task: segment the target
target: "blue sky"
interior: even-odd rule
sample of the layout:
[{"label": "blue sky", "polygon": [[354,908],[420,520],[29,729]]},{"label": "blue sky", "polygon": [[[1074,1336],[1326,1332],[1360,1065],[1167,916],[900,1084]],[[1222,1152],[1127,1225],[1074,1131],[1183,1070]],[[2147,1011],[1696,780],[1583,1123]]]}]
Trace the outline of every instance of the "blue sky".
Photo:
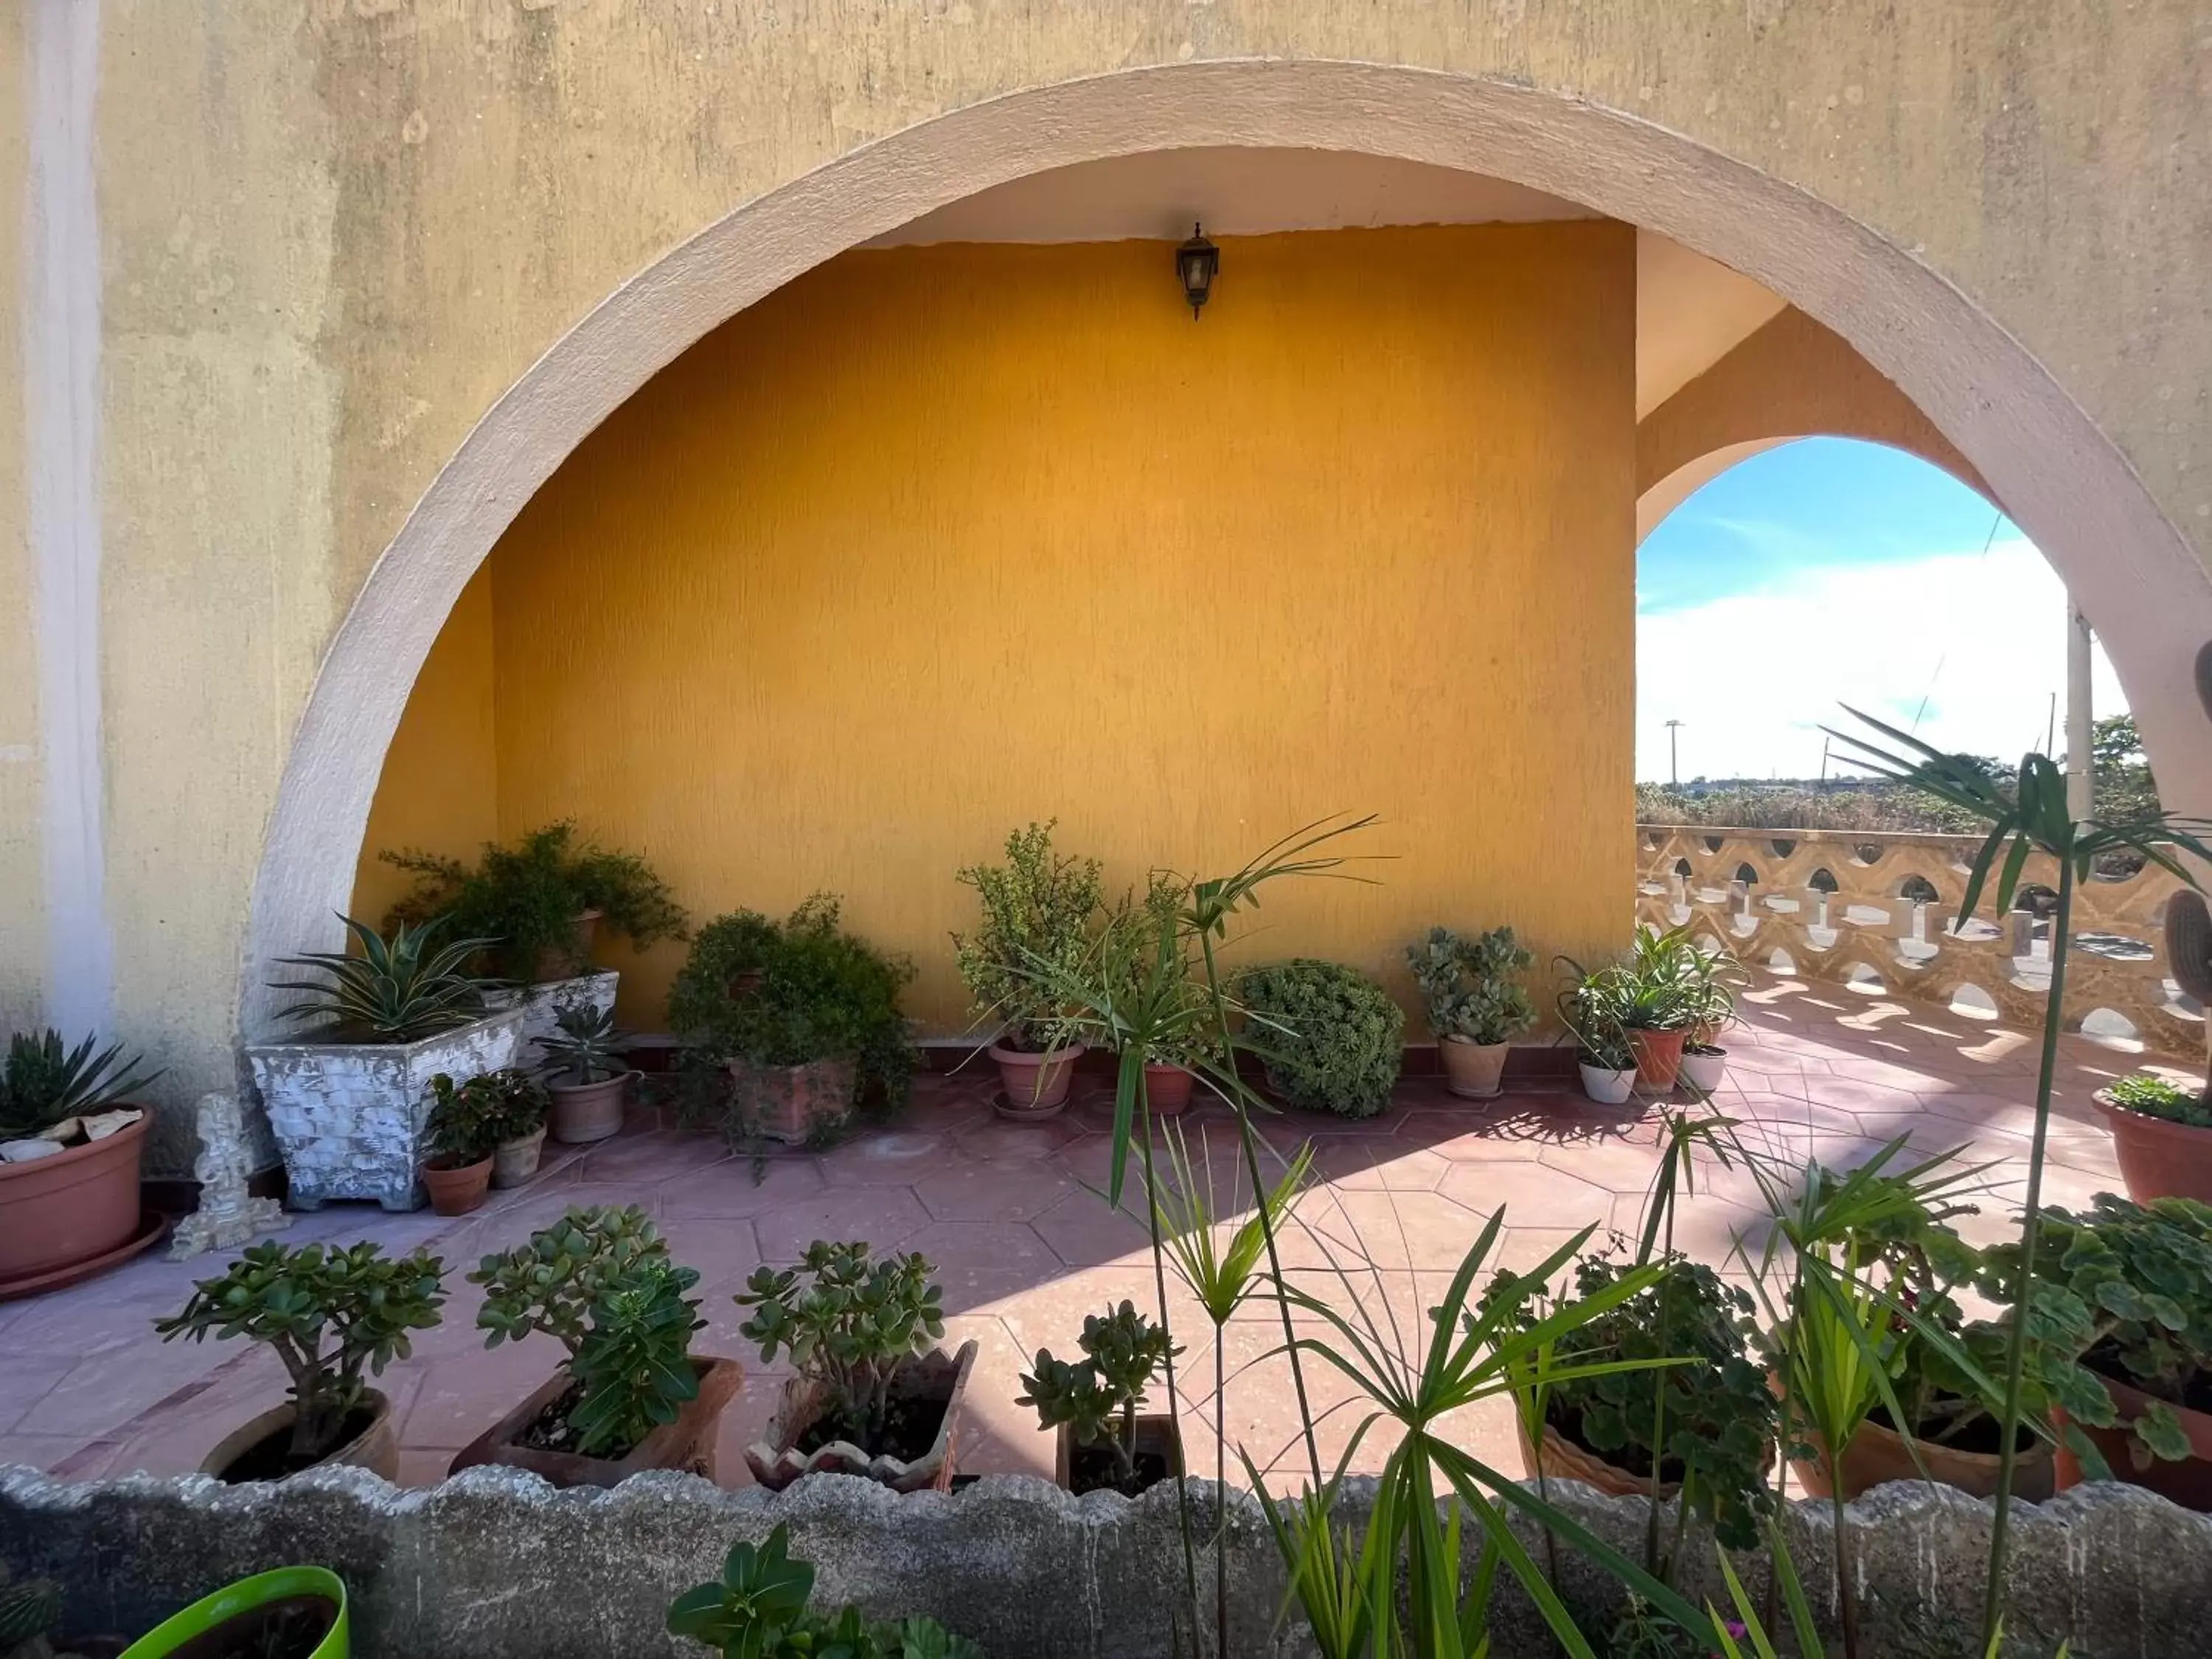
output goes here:
[{"label": "blue sky", "polygon": [[[1654,530],[1639,553],[1638,778],[1664,781],[1668,775],[1668,718],[1682,720],[1680,775],[1813,775],[1820,765],[1820,723],[1837,723],[1840,700],[1909,726],[1938,745],[2012,757],[2044,742],[2052,694],[2063,688],[2066,601],[2063,588],[2039,551],[1980,495],[1929,464],[1877,445],[1827,438],[1801,441],[1753,457],[1707,483]],[[2124,708],[2100,648],[2093,686],[2099,715]]]}]

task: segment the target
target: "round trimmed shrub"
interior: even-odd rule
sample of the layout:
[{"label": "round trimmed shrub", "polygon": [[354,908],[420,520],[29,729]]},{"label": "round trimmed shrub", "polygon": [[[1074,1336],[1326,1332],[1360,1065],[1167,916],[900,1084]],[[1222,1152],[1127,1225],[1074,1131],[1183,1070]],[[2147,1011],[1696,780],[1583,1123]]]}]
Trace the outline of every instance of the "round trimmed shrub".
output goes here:
[{"label": "round trimmed shrub", "polygon": [[1376,1115],[1387,1104],[1401,1066],[1404,1013],[1377,982],[1347,965],[1310,957],[1250,969],[1238,980],[1237,994],[1249,1012],[1245,1035],[1261,1050],[1268,1084],[1277,1095],[1291,1105],[1359,1119]]}]

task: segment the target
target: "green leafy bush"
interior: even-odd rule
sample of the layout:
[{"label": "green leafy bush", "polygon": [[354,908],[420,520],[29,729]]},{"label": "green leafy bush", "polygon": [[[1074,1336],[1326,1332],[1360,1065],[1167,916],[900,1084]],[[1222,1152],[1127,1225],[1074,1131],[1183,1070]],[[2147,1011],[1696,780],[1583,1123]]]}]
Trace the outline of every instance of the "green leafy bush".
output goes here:
[{"label": "green leafy bush", "polygon": [[896,1107],[908,1096],[915,1054],[896,998],[914,971],[906,959],[884,954],[840,927],[840,902],[834,895],[817,893],[780,923],[750,909],[719,918],[700,930],[684,967],[672,985],[667,1005],[671,1026],[710,1073],[732,1059],[776,1068],[832,1059],[854,1059],[860,1097]]},{"label": "green leafy bush", "polygon": [[1378,984],[1349,966],[1310,957],[1249,969],[1237,979],[1238,996],[1247,1010],[1249,1045],[1261,1055],[1270,1087],[1290,1104],[1353,1118],[1372,1117],[1387,1105],[1401,1066],[1404,1017],[1395,1003]]},{"label": "green leafy bush", "polygon": [[369,1043],[408,1043],[471,1023],[485,1014],[483,994],[491,983],[468,972],[468,963],[492,942],[483,938],[466,938],[432,948],[446,923],[441,918],[416,926],[399,922],[388,941],[356,918],[340,917],[359,949],[350,953],[316,953],[282,959],[283,965],[313,969],[324,975],[320,980],[271,982],[272,988],[307,993],[306,999],[280,1010],[280,1018],[326,1026],[315,1035],[327,1041]]},{"label": "green leafy bush", "polygon": [[1113,1455],[1118,1485],[1127,1491],[1136,1482],[1134,1421],[1149,1385],[1177,1350],[1165,1328],[1151,1322],[1127,1298],[1103,1316],[1087,1316],[1078,1344],[1085,1358],[1074,1363],[1057,1359],[1045,1348],[1036,1352],[1034,1372],[1020,1376],[1024,1391],[1014,1403],[1035,1407],[1043,1429],[1068,1425],[1078,1445],[1089,1446],[1103,1440]]},{"label": "green leafy bush", "polygon": [[2107,1091],[2116,1104],[2151,1117],[2196,1127],[2212,1127],[2212,1108],[2201,1095],[2186,1091],[2164,1079],[2148,1073],[2136,1073],[2116,1081]]},{"label": "green leafy bush", "polygon": [[1051,821],[1009,834],[1004,866],[973,866],[958,872],[958,880],[977,890],[983,914],[973,933],[953,934],[956,963],[983,1017],[1004,1021],[1003,1042],[1031,1052],[1075,1041],[1071,1000],[1056,993],[1054,981],[1082,971],[1102,904],[1102,865],[1097,859],[1061,856],[1054,849]]},{"label": "green leafy bush", "polygon": [[454,1085],[449,1074],[439,1073],[430,1080],[434,1103],[426,1127],[426,1142],[432,1155],[460,1165],[477,1164],[501,1145],[532,1134],[544,1124],[550,1100],[542,1086],[518,1069],[504,1068]]},{"label": "green leafy bush", "polygon": [[689,1357],[690,1335],[706,1322],[696,1316],[698,1302],[684,1296],[700,1279],[696,1269],[678,1266],[663,1255],[644,1255],[610,1274],[601,1285],[568,1370],[581,1391],[566,1419],[582,1455],[621,1458],[653,1431],[676,1422],[683,1407],[699,1395],[698,1376]]},{"label": "green leafy bush", "polygon": [[572,1207],[557,1221],[508,1251],[485,1255],[467,1279],[487,1291],[476,1322],[486,1333],[487,1350],[542,1330],[560,1340],[573,1357],[582,1340],[591,1309],[609,1286],[622,1280],[646,1260],[668,1260],[667,1245],[644,1210],[635,1206]]},{"label": "green leafy bush", "polygon": [[95,1038],[88,1036],[75,1047],[65,1048],[59,1033],[49,1028],[37,1036],[13,1033],[3,1066],[0,1066],[0,1140],[33,1138],[67,1120],[115,1109],[160,1074],[139,1071],[137,1059],[125,1060],[121,1043],[95,1051]]},{"label": "green leafy bush", "polygon": [[1438,926],[1423,942],[1407,947],[1406,956],[1426,1004],[1430,1027],[1437,1037],[1458,1036],[1482,1045],[1506,1042],[1534,1024],[1534,1007],[1516,976],[1533,964],[1533,954],[1520,945],[1510,926],[1465,938]]},{"label": "green leafy bush", "polygon": [[442,1260],[421,1249],[404,1258],[386,1258],[374,1243],[362,1243],[348,1248],[260,1244],[249,1248],[222,1275],[198,1281],[181,1313],[155,1323],[161,1340],[244,1337],[269,1346],[285,1366],[297,1412],[289,1445],[295,1460],[313,1460],[337,1449],[349,1415],[360,1403],[368,1375],[380,1375],[392,1360],[410,1356],[410,1332],[435,1326],[444,1298]]},{"label": "green leafy bush", "polygon": [[789,1559],[787,1523],[779,1523],[758,1548],[740,1540],[729,1549],[719,1581],[699,1586],[677,1598],[667,1613],[667,1628],[672,1634],[689,1638],[734,1659],[981,1659],[980,1649],[924,1617],[894,1622],[871,1622],[849,1605],[833,1616],[808,1609],[816,1575],[811,1564]]},{"label": "green leafy bush", "polygon": [[853,1431],[848,1437],[874,1454],[879,1443],[893,1379],[902,1361],[925,1352],[945,1334],[941,1287],[931,1279],[932,1266],[918,1253],[894,1254],[876,1261],[866,1243],[815,1241],[807,1247],[799,1270],[757,1267],[733,1301],[751,1311],[739,1334],[759,1346],[764,1364],[787,1350],[799,1375],[823,1384],[833,1410]]},{"label": "green leafy bush", "polygon": [[[1583,1376],[1552,1383],[1546,1390],[1546,1419],[1559,1432],[1632,1475],[1648,1478],[1653,1467],[1655,1425],[1665,1437],[1659,1461],[1662,1480],[1678,1481],[1692,1511],[1729,1548],[1751,1548],[1759,1540],[1761,1520],[1773,1510],[1765,1474],[1779,1425],[1778,1402],[1751,1351],[1755,1304],[1747,1291],[1725,1284],[1708,1267],[1677,1253],[1656,1263],[1660,1279],[1557,1338],[1551,1357],[1560,1368],[1627,1362],[1656,1367],[1671,1359],[1690,1363]],[[1508,1309],[1513,1326],[1532,1332],[1557,1309],[1527,1297],[1523,1282],[1504,1273],[1485,1297],[1485,1306]],[[1585,1304],[1620,1282],[1629,1268],[1602,1255],[1591,1255],[1576,1266],[1576,1299]]]},{"label": "green leafy bush", "polygon": [[574,823],[563,820],[526,834],[510,848],[486,842],[475,866],[415,848],[380,852],[380,860],[417,877],[416,888],[390,911],[386,924],[445,920],[490,955],[501,976],[515,982],[556,979],[589,969],[579,945],[578,920],[587,912],[598,912],[605,926],[626,936],[640,951],[663,939],[684,937],[687,918],[668,888],[641,856],[606,850],[578,837]]}]

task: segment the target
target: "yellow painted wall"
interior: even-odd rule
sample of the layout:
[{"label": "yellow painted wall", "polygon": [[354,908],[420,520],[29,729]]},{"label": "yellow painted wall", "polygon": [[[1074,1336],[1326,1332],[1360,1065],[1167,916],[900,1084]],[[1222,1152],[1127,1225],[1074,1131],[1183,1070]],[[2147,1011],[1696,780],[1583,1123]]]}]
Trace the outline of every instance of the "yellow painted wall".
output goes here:
[{"label": "yellow painted wall", "polygon": [[380,927],[389,906],[412,887],[414,878],[377,860],[379,849],[414,848],[471,859],[483,842],[497,838],[497,754],[494,714],[494,608],[491,567],[488,562],[466,586],[426,660],[386,757],[382,781],[373,804],[356,873],[352,914]]},{"label": "yellow painted wall", "polygon": [[[1516,924],[1540,951],[1603,950],[1625,934],[1632,900],[1633,242],[1627,227],[1589,222],[1302,234],[1227,241],[1215,301],[1198,324],[1179,303],[1164,245],[962,246],[852,252],[727,324],[666,370],[569,459],[493,556],[501,832],[572,814],[605,841],[647,853],[698,915],[744,904],[780,912],[819,886],[840,890],[859,929],[916,957],[922,976],[908,1005],[935,1032],[959,1031],[968,1018],[945,939],[971,912],[951,873],[1028,818],[1058,817],[1063,845],[1098,852],[1121,882],[1158,863],[1218,872],[1293,827],[1334,811],[1378,811],[1376,887],[1320,884],[1270,896],[1254,955],[1325,952],[1401,981],[1399,946],[1431,924]],[[425,680],[387,772],[370,847],[423,787],[425,701],[475,692]],[[651,1024],[681,949],[665,947],[626,976],[625,1018]]]}]

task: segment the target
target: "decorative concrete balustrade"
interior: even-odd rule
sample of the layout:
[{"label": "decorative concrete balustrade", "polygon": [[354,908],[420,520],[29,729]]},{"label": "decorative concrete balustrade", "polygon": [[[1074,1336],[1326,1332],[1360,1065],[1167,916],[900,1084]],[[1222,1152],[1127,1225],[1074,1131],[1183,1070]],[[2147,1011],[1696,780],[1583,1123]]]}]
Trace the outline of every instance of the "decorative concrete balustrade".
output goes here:
[{"label": "decorative concrete balustrade", "polygon": [[[1957,920],[1979,836],[1965,835],[1638,825],[1638,919],[1664,927],[1694,921],[1749,965],[1839,985],[1854,983],[2030,1028],[2040,1025],[2049,981],[2054,862],[2039,855],[2028,860],[2012,912],[1996,911],[1993,879],[1971,922]],[[2065,1004],[2066,1028],[2106,1038],[2135,1036],[2148,1051],[2198,1061],[2205,1052],[2203,1013],[2172,981],[2163,939],[2163,907],[2181,883],[2153,865],[2128,878],[2092,879],[2075,889]]]}]

